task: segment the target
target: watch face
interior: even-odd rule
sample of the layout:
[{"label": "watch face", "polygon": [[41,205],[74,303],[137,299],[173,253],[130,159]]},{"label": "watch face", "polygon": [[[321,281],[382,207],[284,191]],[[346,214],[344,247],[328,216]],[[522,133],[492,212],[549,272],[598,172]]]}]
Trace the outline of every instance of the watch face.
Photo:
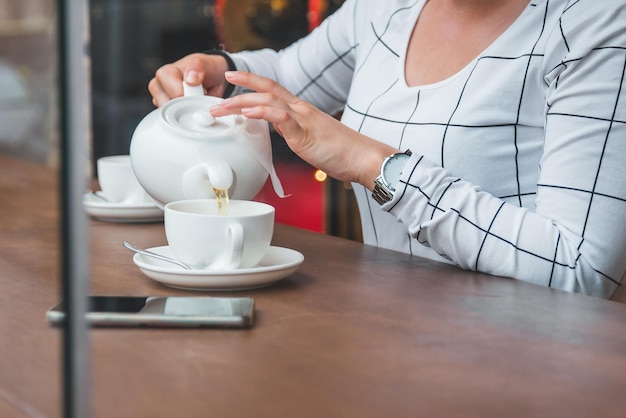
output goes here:
[{"label": "watch face", "polygon": [[410,156],[406,154],[395,154],[389,158],[386,162],[383,167],[382,175],[385,182],[390,190],[395,191],[403,170]]}]

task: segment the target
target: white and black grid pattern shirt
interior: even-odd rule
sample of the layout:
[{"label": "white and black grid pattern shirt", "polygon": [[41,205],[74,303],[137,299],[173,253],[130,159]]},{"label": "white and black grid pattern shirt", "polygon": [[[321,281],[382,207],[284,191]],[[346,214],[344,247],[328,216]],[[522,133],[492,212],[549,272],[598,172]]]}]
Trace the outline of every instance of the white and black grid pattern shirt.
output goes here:
[{"label": "white and black grid pattern shirt", "polygon": [[291,91],[325,111],[344,110],[342,122],[361,133],[404,150],[411,149],[413,154],[402,176],[395,198],[381,209],[363,186],[354,185],[360,209],[365,243],[457,264],[466,268],[572,291],[610,298],[621,283],[626,267],[626,4],[621,0],[532,0],[516,21],[468,66],[450,78],[431,85],[408,87],[404,75],[404,62],[410,34],[426,0],[349,0],[308,37],[279,53],[269,50],[232,54],[238,68],[275,79]]}]

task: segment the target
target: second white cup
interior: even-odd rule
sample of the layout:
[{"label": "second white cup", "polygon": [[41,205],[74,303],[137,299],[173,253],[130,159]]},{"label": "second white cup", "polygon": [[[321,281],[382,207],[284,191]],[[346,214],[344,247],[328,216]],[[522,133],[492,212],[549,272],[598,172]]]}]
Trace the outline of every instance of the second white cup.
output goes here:
[{"label": "second white cup", "polygon": [[274,229],[275,208],[265,203],[239,200],[229,200],[227,214],[219,215],[216,199],[199,199],[170,202],[164,208],[164,224],[167,241],[177,259],[196,269],[219,270],[231,270],[241,268],[250,268],[256,266],[269,249]]},{"label": "second white cup", "polygon": [[97,160],[97,168],[98,180],[103,196],[112,203],[134,204],[138,204],[150,202],[150,198],[139,183],[136,178],[133,171],[129,155],[104,156]]}]

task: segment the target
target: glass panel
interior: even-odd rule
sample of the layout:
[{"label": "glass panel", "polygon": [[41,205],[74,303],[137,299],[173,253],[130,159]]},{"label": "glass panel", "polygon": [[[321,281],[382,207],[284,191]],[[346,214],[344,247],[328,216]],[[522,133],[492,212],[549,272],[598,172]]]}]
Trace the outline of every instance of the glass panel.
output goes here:
[{"label": "glass panel", "polygon": [[53,0],[0,0],[0,153],[14,156],[40,163],[53,165],[58,163],[55,129],[56,85],[55,87],[56,67]]}]

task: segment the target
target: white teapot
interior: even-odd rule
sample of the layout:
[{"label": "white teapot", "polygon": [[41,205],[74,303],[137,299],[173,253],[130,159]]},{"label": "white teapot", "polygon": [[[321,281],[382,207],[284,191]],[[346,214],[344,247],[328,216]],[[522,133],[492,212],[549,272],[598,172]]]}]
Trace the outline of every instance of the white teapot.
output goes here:
[{"label": "white teapot", "polygon": [[156,204],[162,207],[171,201],[215,197],[213,189],[228,189],[230,199],[251,200],[261,189],[270,175],[276,194],[283,197],[283,190],[273,167],[268,123],[262,120],[249,119],[239,115],[213,118],[208,109],[223,99],[204,95],[201,86],[193,87],[185,85],[185,96],[172,100],[150,113],[138,124],[131,139],[130,154],[133,170],[138,181]]}]

